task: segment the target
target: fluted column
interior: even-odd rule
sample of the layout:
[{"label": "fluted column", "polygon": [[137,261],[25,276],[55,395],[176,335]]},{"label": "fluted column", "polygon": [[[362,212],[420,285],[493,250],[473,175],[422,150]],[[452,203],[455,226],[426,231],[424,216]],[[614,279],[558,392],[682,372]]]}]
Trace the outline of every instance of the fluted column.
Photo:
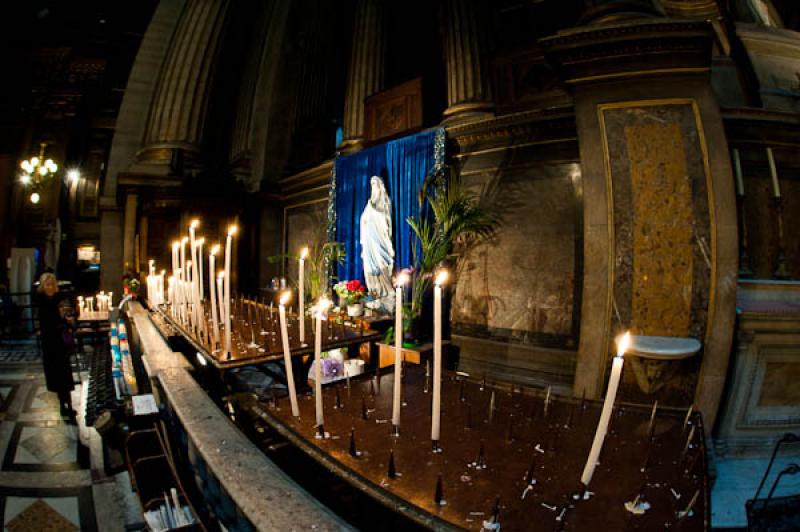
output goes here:
[{"label": "fluted column", "polygon": [[448,123],[469,121],[491,116],[494,106],[492,97],[487,49],[488,42],[483,20],[476,12],[476,7],[473,2],[465,0],[446,0],[444,18],[444,51],[447,75],[447,97],[448,107],[444,113],[444,121]]},{"label": "fluted column", "polygon": [[383,6],[380,0],[360,0],[356,9],[344,111],[343,140],[340,148],[344,151],[358,148],[363,142],[365,125],[364,120],[365,115],[364,102],[367,97],[378,92],[383,88],[384,58]]},{"label": "fluted column", "polygon": [[198,159],[212,82],[214,66],[229,2],[225,0],[187,0],[165,61],[161,69],[158,85],[149,116],[145,137],[145,148],[138,153],[139,162],[156,163],[168,167],[176,149],[183,149],[183,161],[191,167]]}]

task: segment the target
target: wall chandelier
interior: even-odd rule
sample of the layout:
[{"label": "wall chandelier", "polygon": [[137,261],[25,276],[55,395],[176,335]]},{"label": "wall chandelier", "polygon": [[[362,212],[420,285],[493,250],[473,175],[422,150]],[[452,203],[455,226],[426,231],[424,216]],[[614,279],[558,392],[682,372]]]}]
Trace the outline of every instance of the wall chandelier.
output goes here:
[{"label": "wall chandelier", "polygon": [[46,143],[41,143],[40,148],[39,155],[23,161],[20,164],[23,173],[20,177],[20,181],[25,187],[29,187],[31,191],[29,198],[32,204],[37,204],[40,199],[39,191],[46,182],[55,177],[59,167],[52,159],[45,159]]}]

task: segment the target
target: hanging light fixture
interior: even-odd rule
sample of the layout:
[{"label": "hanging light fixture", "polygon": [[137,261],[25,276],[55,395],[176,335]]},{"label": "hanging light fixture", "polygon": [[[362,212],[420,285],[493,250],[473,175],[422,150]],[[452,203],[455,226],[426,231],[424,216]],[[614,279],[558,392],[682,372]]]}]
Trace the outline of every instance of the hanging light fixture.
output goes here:
[{"label": "hanging light fixture", "polygon": [[42,187],[44,183],[50,179],[55,177],[59,167],[52,159],[45,159],[45,155],[46,143],[41,143],[39,155],[23,161],[19,164],[23,172],[20,177],[20,181],[24,186],[33,188],[30,197],[30,201],[35,204],[39,202],[40,196],[36,191]]}]

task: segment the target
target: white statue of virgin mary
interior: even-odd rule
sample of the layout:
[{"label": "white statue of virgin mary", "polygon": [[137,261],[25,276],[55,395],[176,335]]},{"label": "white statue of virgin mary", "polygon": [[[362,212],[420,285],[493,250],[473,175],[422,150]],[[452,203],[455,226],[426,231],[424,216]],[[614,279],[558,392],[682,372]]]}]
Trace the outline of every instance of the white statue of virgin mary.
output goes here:
[{"label": "white statue of virgin mary", "polygon": [[360,219],[360,232],[361,254],[368,291],[378,297],[377,304],[372,307],[387,312],[392,312],[393,308],[394,294],[392,287],[392,275],[395,253],[393,248],[392,229],[392,211],[391,202],[381,178],[377,176],[373,176],[370,181],[371,193]]}]

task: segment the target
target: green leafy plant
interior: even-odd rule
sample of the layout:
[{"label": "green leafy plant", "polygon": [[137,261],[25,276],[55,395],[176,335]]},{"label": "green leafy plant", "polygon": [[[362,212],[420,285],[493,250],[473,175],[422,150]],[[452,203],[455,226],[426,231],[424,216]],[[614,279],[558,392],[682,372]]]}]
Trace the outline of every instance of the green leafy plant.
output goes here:
[{"label": "green leafy plant", "polygon": [[[319,298],[323,293],[322,285],[330,266],[344,262],[345,256],[344,245],[340,242],[317,242],[309,245],[309,252],[306,258],[305,285],[306,297],[313,301]],[[299,261],[299,254],[282,254],[269,257],[268,262],[274,263],[286,260]],[[336,278],[327,280],[332,282]]]},{"label": "green leafy plant", "polygon": [[454,173],[449,166],[445,166],[441,171],[428,177],[420,191],[418,200],[422,209],[425,202],[429,205],[433,219],[420,215],[406,220],[420,243],[419,250],[412,246],[414,266],[412,281],[411,311],[413,316],[420,315],[424,295],[431,283],[436,269],[445,265],[450,266],[452,283],[456,282],[459,262],[466,252],[492,235],[497,228],[498,219],[489,206],[492,191],[485,188],[478,194],[468,189]]}]

